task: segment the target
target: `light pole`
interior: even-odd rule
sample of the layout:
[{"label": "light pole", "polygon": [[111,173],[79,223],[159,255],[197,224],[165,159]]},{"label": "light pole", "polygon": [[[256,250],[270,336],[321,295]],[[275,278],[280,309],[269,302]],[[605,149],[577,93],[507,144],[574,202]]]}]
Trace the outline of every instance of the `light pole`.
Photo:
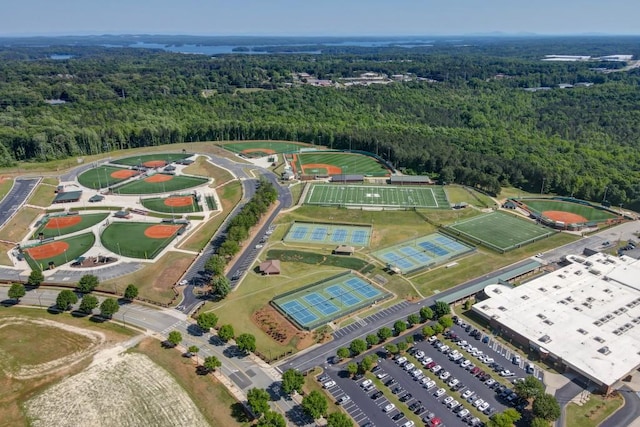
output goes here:
[{"label": "light pole", "polygon": [[547,177],[543,177],[542,180],[541,188],[540,193],[541,194],[545,193],[544,192],[544,185],[546,178]]},{"label": "light pole", "polygon": [[604,194],[602,202],[603,204],[606,200],[606,197],[608,189],[608,186],[605,186],[604,190]]}]

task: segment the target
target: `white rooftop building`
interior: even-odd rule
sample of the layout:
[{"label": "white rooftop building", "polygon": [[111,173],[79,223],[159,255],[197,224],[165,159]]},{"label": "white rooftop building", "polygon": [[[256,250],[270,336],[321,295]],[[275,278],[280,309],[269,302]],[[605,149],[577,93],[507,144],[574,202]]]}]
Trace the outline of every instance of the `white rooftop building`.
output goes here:
[{"label": "white rooftop building", "polygon": [[520,286],[513,288],[502,285],[488,285],[484,291],[489,298],[474,305],[473,310],[485,318],[505,335],[521,342],[602,387],[605,391],[640,365],[640,261],[626,256],[619,257],[598,253],[589,257],[572,256],[566,257],[571,264]]}]

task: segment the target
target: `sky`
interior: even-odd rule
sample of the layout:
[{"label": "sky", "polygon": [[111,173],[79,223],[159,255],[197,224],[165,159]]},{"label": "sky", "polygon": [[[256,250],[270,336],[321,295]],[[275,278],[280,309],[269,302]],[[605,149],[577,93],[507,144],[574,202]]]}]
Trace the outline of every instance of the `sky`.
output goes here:
[{"label": "sky", "polygon": [[613,34],[640,34],[640,0],[330,0],[62,0],[0,0],[0,36],[37,35],[124,34],[248,35],[312,36],[419,35],[456,35],[501,32],[507,33],[568,34],[598,33]]}]

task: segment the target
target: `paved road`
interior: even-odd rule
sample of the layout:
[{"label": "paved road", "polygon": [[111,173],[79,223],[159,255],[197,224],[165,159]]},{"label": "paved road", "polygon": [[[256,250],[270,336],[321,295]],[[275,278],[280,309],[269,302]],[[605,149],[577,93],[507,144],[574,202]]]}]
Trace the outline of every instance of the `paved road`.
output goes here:
[{"label": "paved road", "polygon": [[9,193],[0,201],[0,228],[6,224],[15,213],[26,201],[28,197],[38,183],[40,182],[41,178],[27,178],[29,179],[16,178],[13,186]]},{"label": "paved road", "polygon": [[611,427],[628,426],[640,415],[640,398],[636,392],[625,386],[617,390],[621,393],[625,400],[624,406],[602,423],[601,423],[599,427]]}]

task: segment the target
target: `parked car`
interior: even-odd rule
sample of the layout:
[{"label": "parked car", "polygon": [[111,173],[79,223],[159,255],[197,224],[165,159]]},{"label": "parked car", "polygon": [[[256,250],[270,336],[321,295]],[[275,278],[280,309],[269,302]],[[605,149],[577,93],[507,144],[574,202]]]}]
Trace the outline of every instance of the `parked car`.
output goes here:
[{"label": "parked car", "polygon": [[413,395],[411,393],[407,393],[401,397],[400,398],[399,400],[402,402],[406,402],[413,398]]},{"label": "parked car", "polygon": [[337,402],[338,405],[343,405],[351,400],[351,398],[347,395],[346,394],[341,397],[340,398]]},{"label": "parked car", "polygon": [[462,398],[466,400],[467,399],[473,395],[475,393],[472,390],[468,389],[462,393]]},{"label": "parked car", "polygon": [[444,388],[439,388],[434,392],[434,396],[438,397],[442,396],[446,392]]},{"label": "parked car", "polygon": [[395,409],[395,405],[392,403],[388,403],[383,409],[384,412],[387,413],[388,413],[394,410]]},{"label": "parked car", "polygon": [[525,369],[526,373],[529,374],[533,374],[534,372],[534,366],[531,364],[527,363]]},{"label": "parked car", "polygon": [[514,355],[512,358],[512,363],[515,365],[520,365],[521,361],[521,359],[519,355]]},{"label": "parked car", "polygon": [[360,385],[362,388],[363,386],[363,388],[368,386],[372,384],[373,382],[372,380],[368,379],[364,380]]},{"label": "parked car", "polygon": [[371,399],[376,400],[384,395],[382,391],[377,391],[371,395]]},{"label": "parked car", "polygon": [[331,388],[335,386],[336,386],[336,382],[332,380],[325,382],[323,385],[324,388],[327,389]]},{"label": "parked car", "polygon": [[392,420],[397,421],[404,417],[404,413],[400,412],[399,412],[393,416],[392,419]]},{"label": "parked car", "polygon": [[464,409],[457,413],[457,416],[463,418],[469,414],[471,412],[467,409]]}]

